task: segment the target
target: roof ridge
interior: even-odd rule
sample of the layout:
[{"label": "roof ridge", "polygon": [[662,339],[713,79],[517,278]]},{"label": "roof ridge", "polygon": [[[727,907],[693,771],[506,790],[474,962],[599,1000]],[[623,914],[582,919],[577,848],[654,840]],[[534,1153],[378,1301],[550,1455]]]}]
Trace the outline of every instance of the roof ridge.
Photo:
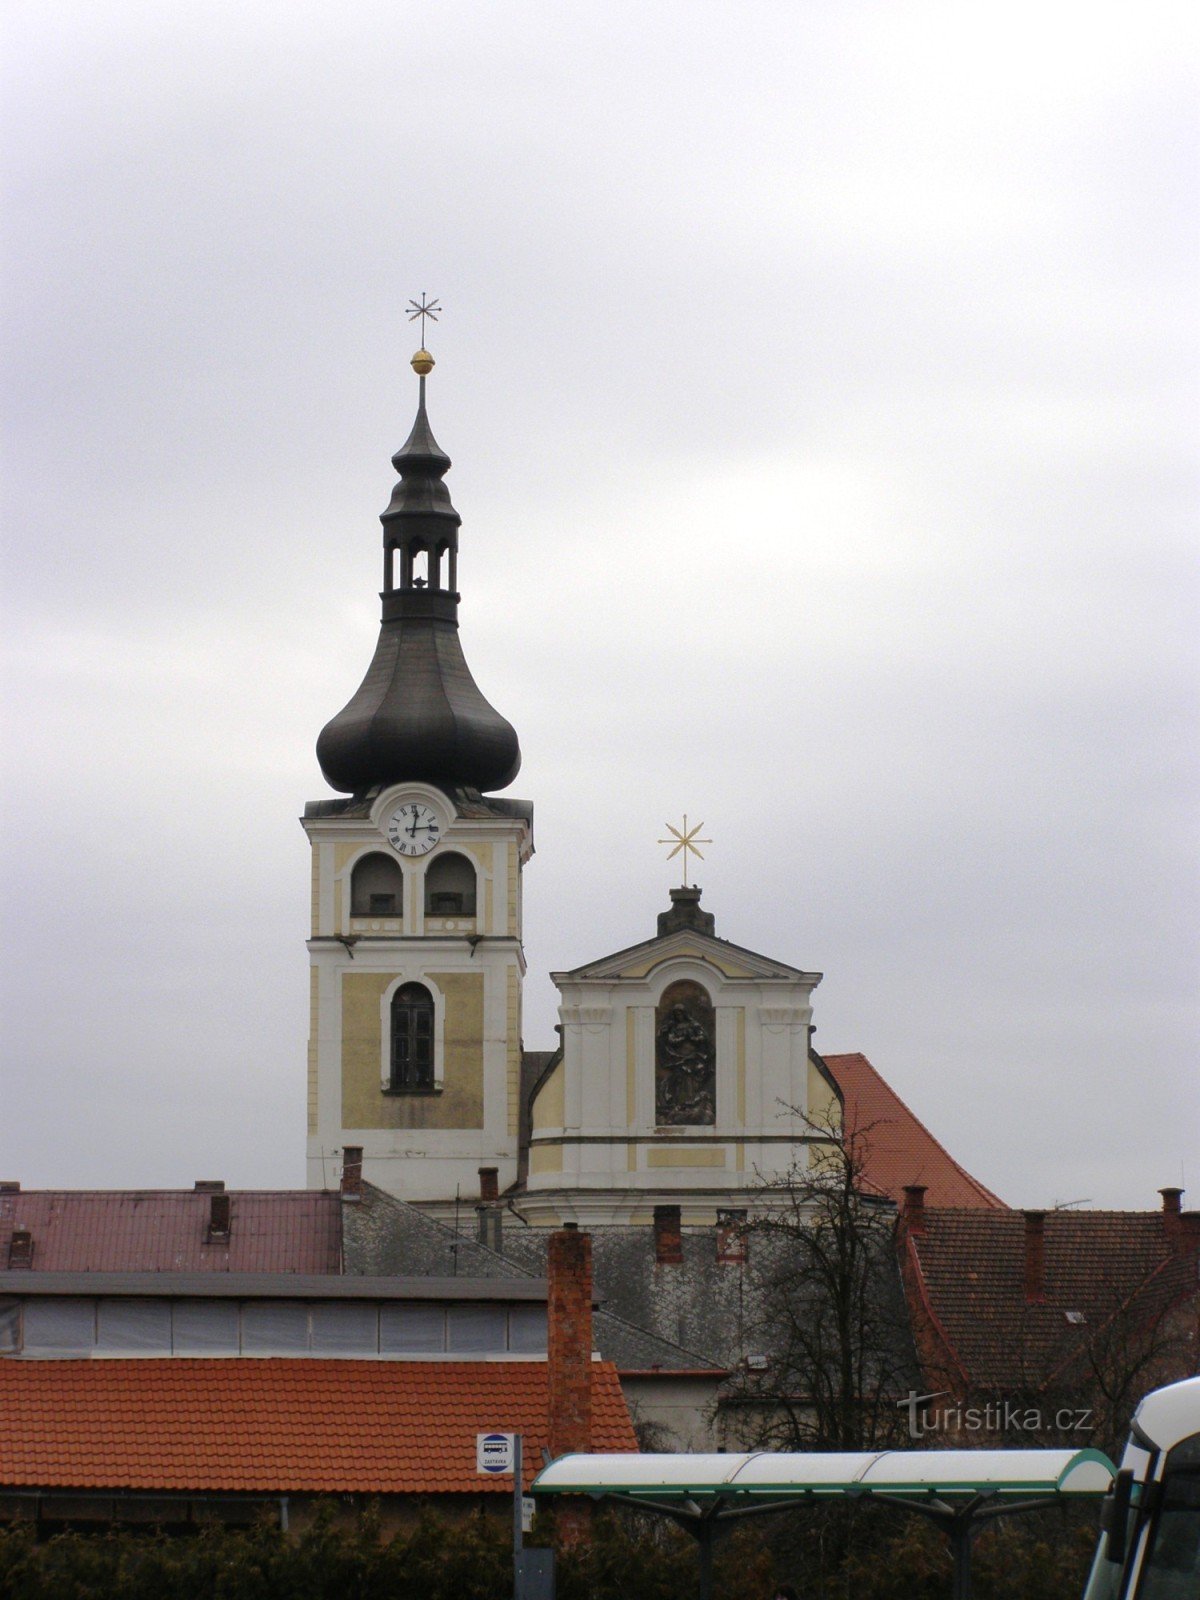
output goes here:
[{"label": "roof ridge", "polygon": [[[862,1062],[877,1082],[972,1188],[988,1200],[994,1209],[1011,1210],[1003,1201],[970,1173],[958,1162],[871,1062],[861,1051],[841,1054],[840,1059],[851,1059]],[[832,1057],[823,1054],[823,1058],[828,1065]],[[832,1059],[839,1059],[838,1053],[834,1053]]]}]

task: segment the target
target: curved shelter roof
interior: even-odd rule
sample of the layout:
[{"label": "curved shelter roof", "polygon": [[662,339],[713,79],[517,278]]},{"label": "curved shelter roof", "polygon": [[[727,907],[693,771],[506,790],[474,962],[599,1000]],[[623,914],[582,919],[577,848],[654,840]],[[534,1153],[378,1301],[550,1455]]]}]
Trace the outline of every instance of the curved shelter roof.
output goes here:
[{"label": "curved shelter roof", "polygon": [[887,1499],[1016,1496],[1102,1495],[1110,1486],[1116,1467],[1101,1451],[1090,1449],[899,1451],[855,1453],[646,1454],[625,1456],[578,1454],[563,1456],[542,1470],[533,1484],[533,1493],[582,1493],[659,1502],[673,1498],[802,1499],[818,1496],[883,1496]]}]

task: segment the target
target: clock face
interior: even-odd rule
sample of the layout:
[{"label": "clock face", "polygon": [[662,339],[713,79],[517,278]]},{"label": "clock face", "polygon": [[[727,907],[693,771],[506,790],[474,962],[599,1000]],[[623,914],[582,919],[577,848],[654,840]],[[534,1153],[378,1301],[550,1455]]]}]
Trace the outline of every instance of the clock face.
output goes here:
[{"label": "clock face", "polygon": [[421,856],[430,852],[440,841],[440,824],[436,813],[428,806],[412,800],[397,807],[388,820],[386,832],[388,840],[397,852],[405,856]]}]

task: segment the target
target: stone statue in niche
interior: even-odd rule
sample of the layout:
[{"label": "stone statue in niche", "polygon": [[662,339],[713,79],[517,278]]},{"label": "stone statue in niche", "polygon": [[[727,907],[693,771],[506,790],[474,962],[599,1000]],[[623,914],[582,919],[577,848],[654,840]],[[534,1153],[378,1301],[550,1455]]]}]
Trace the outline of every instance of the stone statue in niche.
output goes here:
[{"label": "stone statue in niche", "polygon": [[699,984],[683,980],[665,989],[656,1012],[655,1060],[656,1074],[656,1124],[662,1126],[715,1124],[715,1036],[713,1007],[707,993]]}]

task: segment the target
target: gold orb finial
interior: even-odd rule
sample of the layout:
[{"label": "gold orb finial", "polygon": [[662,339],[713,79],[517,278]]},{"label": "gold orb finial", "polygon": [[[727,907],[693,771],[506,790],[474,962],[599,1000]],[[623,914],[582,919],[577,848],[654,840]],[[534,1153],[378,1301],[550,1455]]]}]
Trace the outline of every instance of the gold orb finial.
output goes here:
[{"label": "gold orb finial", "polygon": [[418,375],[424,377],[432,370],[435,364],[434,358],[423,346],[411,357],[411,366]]}]

